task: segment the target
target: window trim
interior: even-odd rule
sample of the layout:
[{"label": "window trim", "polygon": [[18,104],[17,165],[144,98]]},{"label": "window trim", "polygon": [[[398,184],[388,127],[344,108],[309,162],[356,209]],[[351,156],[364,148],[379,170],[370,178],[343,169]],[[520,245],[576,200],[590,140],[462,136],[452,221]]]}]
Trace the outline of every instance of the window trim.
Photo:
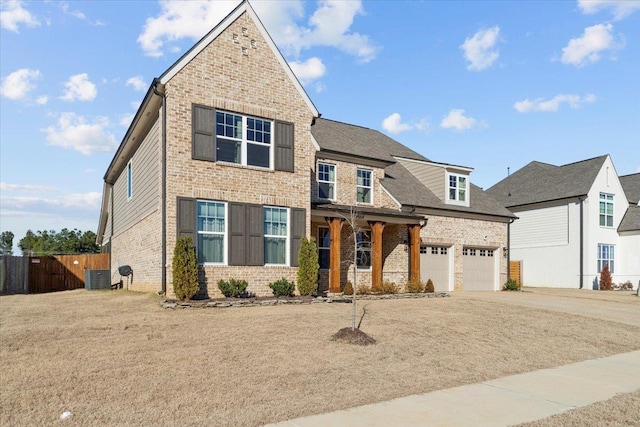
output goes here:
[{"label": "window trim", "polygon": [[[356,203],[370,205],[374,204],[374,174],[372,169],[365,168],[361,167],[356,167]],[[369,202],[364,202],[358,201],[358,188],[369,188],[370,200]],[[358,185],[358,171],[368,172],[369,175],[370,186]]]},{"label": "window trim", "polygon": [[[447,204],[453,204],[463,206],[470,206],[470,183],[469,176],[467,175],[451,172],[447,172],[445,185],[446,185],[445,197]],[[465,182],[465,188],[463,189],[465,196],[465,200],[460,200],[460,193],[461,189],[459,185],[461,177]],[[456,194],[456,198],[454,199],[451,198],[451,191],[454,187],[451,186],[451,180],[452,176],[456,178],[456,185],[455,190]]]},{"label": "window trim", "polygon": [[287,207],[268,205],[263,205],[263,229],[265,221],[264,217],[264,213],[268,209],[274,209],[285,210],[287,214],[286,236],[284,236],[285,242],[285,263],[281,264],[267,263],[266,260],[267,249],[266,248],[266,238],[278,238],[282,239],[284,237],[280,235],[268,235],[263,231],[263,241],[265,242],[264,246],[263,253],[264,266],[268,267],[272,266],[279,267],[286,267],[290,266],[290,252],[291,248],[290,244],[291,238],[291,209]]},{"label": "window trim", "polygon": [[228,203],[223,201],[202,199],[196,199],[196,203],[195,208],[196,208],[195,217],[196,222],[195,227],[196,243],[195,241],[196,251],[196,257],[198,258],[199,254],[197,253],[198,243],[197,238],[198,240],[200,234],[205,234],[220,235],[220,232],[203,232],[199,230],[198,223],[198,203],[218,203],[224,205],[224,219],[225,223],[224,226],[225,230],[223,233],[223,262],[206,262],[200,263],[198,260],[198,265],[207,266],[228,266],[228,240],[229,232],[228,209]]},{"label": "window trim", "polygon": [[[599,226],[605,228],[609,229],[614,228],[615,223],[614,216],[614,195],[609,193],[599,192],[599,203],[598,207],[599,211]],[[603,203],[605,207],[604,214],[599,210]],[[607,207],[609,204],[611,207],[611,214],[607,214]],[[609,217],[611,220],[611,225],[607,225],[607,220]],[[604,225],[601,224],[604,217]]]},{"label": "window trim", "polygon": [[[337,164],[324,161],[318,161],[316,167],[316,177],[318,189],[317,192],[317,196],[319,200],[324,200],[337,201]],[[333,167],[334,175],[334,182],[328,181],[320,181],[320,164]],[[320,196],[320,184],[322,183],[333,184],[333,198],[324,198]]]},{"label": "window trim", "polygon": [[326,235],[328,235],[330,240],[330,231],[329,227],[325,226],[318,226],[316,234],[317,241],[318,259],[319,269],[324,271],[330,269],[330,265],[325,267],[320,266],[320,251],[326,251],[330,261],[330,242],[328,246],[322,246],[323,242],[320,235],[321,230],[326,230]]},{"label": "window trim", "polygon": [[[240,113],[221,109],[215,109],[214,124],[214,130],[213,135],[215,139],[214,143],[216,152],[216,162],[229,165],[234,165],[265,170],[274,170],[275,142],[275,122],[270,119]],[[242,136],[241,138],[218,135],[217,130],[218,123],[217,118],[218,113],[233,115],[241,117],[241,130]],[[269,144],[248,140],[248,119],[252,119],[270,123],[270,140]],[[240,163],[219,160],[217,153],[218,147],[218,142],[219,138],[225,140],[240,143],[241,156],[240,157]],[[262,147],[269,147],[269,167],[248,164],[247,160],[248,156],[248,148],[249,144]]]},{"label": "window trim", "polygon": [[132,160],[130,160],[127,165],[127,180],[126,184],[127,200],[131,200],[133,196],[133,169]]},{"label": "window trim", "polygon": [[[598,243],[597,248],[597,273],[600,274],[605,265],[604,262],[606,261],[607,265],[609,265],[609,270],[612,275],[614,274],[615,266],[615,245],[611,244],[602,243]],[[606,247],[608,250],[609,258],[605,258],[601,257],[604,251],[602,250]]]}]

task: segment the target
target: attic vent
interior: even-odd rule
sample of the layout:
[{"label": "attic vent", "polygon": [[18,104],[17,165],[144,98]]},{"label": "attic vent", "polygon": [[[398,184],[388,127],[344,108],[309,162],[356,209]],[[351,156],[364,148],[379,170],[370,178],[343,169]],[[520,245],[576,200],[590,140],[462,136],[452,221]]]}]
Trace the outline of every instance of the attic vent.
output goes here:
[{"label": "attic vent", "polygon": [[233,34],[233,42],[235,43],[239,43],[239,36],[237,34]]},{"label": "attic vent", "polygon": [[247,37],[248,35],[248,29],[244,27],[243,26],[242,31],[243,36]]},{"label": "attic vent", "polygon": [[251,46],[254,50],[255,49],[257,48],[257,44],[256,40],[251,40]]}]

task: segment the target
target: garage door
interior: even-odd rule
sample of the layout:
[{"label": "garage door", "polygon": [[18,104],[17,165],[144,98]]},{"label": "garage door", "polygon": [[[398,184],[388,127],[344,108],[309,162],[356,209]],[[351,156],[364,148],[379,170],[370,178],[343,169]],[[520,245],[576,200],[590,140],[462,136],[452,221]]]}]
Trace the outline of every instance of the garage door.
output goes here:
[{"label": "garage door", "polygon": [[450,248],[442,246],[421,246],[420,255],[421,264],[420,269],[422,281],[425,283],[431,278],[436,292],[447,292],[451,290],[449,286],[450,280],[449,270],[450,262]]},{"label": "garage door", "polygon": [[472,248],[463,248],[463,289],[474,291],[492,291],[496,290],[495,267],[495,263],[494,250],[490,249]]}]

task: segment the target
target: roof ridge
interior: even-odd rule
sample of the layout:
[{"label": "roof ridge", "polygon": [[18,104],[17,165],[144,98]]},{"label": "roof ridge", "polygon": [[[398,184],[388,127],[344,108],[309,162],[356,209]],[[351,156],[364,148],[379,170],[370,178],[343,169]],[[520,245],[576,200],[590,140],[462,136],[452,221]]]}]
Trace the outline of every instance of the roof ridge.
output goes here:
[{"label": "roof ridge", "polygon": [[317,119],[329,121],[336,123],[350,126],[368,130],[378,132],[382,134],[379,130],[370,128],[365,126],[345,122],[333,119],[329,119],[324,117],[315,118]]},{"label": "roof ridge", "polygon": [[581,160],[565,164],[560,166],[561,167],[576,165],[577,164],[605,158],[610,155],[606,154],[605,154],[603,155],[597,156],[592,158],[586,159]]}]

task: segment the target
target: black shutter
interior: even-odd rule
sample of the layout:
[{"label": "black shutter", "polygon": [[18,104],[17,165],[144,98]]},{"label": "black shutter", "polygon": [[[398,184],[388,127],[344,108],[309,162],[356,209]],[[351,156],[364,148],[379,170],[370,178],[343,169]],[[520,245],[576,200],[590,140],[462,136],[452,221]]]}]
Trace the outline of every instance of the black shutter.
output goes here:
[{"label": "black shutter", "polygon": [[194,104],[192,107],[192,159],[216,161],[215,132],[215,110],[212,108]]},{"label": "black shutter", "polygon": [[246,205],[239,203],[228,203],[229,221],[228,264],[237,266],[240,265],[246,265]]},{"label": "black shutter", "polygon": [[260,205],[253,205],[249,204],[247,207],[247,221],[246,225],[247,235],[247,244],[246,249],[247,256],[246,265],[250,265],[255,266],[260,265],[264,265],[264,241],[263,232],[264,226],[263,207]]},{"label": "black shutter", "polygon": [[275,148],[274,152],[275,158],[274,160],[275,170],[281,171],[294,172],[294,123],[275,121]]},{"label": "black shutter", "polygon": [[177,237],[191,237],[195,245],[196,242],[196,200],[192,198],[187,198],[177,197]]},{"label": "black shutter", "polygon": [[291,242],[290,265],[294,267],[298,267],[298,257],[302,242],[302,238],[306,236],[306,210],[302,208],[291,208]]}]

